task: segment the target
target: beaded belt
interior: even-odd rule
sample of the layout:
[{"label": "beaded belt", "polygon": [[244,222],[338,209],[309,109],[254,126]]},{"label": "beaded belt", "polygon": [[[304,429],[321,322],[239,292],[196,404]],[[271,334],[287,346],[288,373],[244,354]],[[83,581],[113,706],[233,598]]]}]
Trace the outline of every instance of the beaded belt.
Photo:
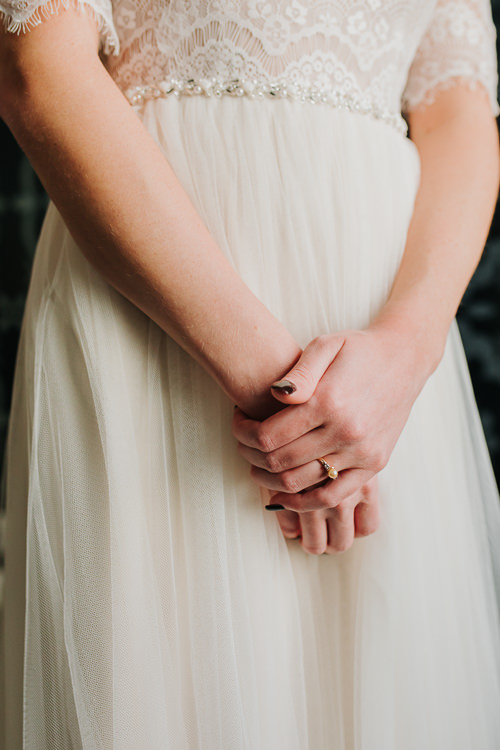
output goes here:
[{"label": "beaded belt", "polygon": [[125,95],[133,108],[140,109],[147,101],[175,96],[194,96],[219,97],[223,96],[244,97],[251,99],[283,99],[315,104],[323,103],[335,108],[366,115],[388,124],[404,135],[407,133],[407,126],[401,115],[378,107],[365,101],[360,97],[346,95],[339,92],[327,92],[312,88],[299,86],[295,84],[286,85],[281,83],[269,84],[258,81],[240,80],[223,81],[216,79],[192,79],[185,81],[172,79],[151,85],[134,87],[127,90]]}]

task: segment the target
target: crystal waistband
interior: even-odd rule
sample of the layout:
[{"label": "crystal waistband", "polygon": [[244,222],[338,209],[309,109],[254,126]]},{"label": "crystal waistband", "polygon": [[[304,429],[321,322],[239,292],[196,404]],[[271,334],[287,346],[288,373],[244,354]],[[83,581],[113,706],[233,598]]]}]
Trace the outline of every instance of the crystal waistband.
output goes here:
[{"label": "crystal waistband", "polygon": [[241,80],[221,81],[217,79],[204,79],[183,81],[173,79],[154,84],[130,88],[124,93],[133,108],[139,109],[148,101],[160,98],[201,95],[209,97],[219,97],[223,96],[244,97],[252,99],[285,99],[315,104],[323,103],[336,108],[367,115],[390,125],[403,135],[407,134],[407,126],[401,115],[378,107],[360,97],[334,92],[327,92],[294,84],[286,85],[282,83],[269,84],[258,81]]}]

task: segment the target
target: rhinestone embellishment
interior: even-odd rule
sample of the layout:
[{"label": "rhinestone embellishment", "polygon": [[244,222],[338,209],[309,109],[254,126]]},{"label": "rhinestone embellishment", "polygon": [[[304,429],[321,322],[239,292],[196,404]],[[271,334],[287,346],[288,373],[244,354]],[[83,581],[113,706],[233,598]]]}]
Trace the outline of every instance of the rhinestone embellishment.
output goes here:
[{"label": "rhinestone embellishment", "polygon": [[139,86],[128,89],[124,94],[134,109],[140,109],[147,101],[175,96],[194,96],[199,95],[218,98],[223,96],[242,97],[253,99],[286,99],[314,104],[326,104],[336,108],[371,116],[390,125],[403,135],[407,135],[407,125],[400,114],[381,109],[358,97],[345,95],[338,92],[331,92],[290,84],[286,85],[281,83],[269,84],[264,82],[237,79],[225,82],[216,78],[208,80],[202,79],[198,80],[192,79],[185,81],[173,79],[145,86]]}]

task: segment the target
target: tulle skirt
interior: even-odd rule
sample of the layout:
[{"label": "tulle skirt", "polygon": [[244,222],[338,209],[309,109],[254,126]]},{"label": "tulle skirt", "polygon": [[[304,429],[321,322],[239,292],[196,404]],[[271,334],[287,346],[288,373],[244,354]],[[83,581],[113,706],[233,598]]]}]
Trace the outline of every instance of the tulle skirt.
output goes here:
[{"label": "tulle skirt", "polygon": [[[268,512],[230,433],[232,405],[201,368],[160,329],[101,279],[80,253],[55,209],[51,206],[41,235],[27,307],[17,372],[7,462],[8,511],[6,601],[7,750],[20,750],[20,723],[24,725],[24,750],[496,750],[500,745],[500,643],[491,551],[500,544],[498,501],[457,332],[451,332],[444,359],[418,399],[387,467],[381,474],[381,529],[341,555],[313,557],[282,537],[276,517]],[[385,124],[325,106],[283,101],[261,102],[196,98],[150,102],[143,119],[161,146],[207,226],[247,284],[303,345],[318,334],[366,325],[383,305],[401,258],[419,179],[419,161],[414,145]]]}]

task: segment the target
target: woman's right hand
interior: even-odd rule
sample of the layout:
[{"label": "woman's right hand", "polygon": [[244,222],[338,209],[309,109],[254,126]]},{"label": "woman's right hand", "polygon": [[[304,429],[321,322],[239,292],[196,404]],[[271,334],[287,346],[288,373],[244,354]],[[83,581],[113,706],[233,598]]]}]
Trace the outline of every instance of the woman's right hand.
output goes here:
[{"label": "woman's right hand", "polygon": [[[300,538],[306,551],[316,554],[339,552],[349,548],[355,537],[373,533],[378,528],[379,512],[376,474],[385,466],[414,401],[425,380],[425,356],[416,361],[417,348],[393,326],[379,323],[364,331],[349,331],[316,339],[307,346],[295,366],[287,375],[275,397],[289,406],[263,423],[248,419],[242,411],[236,410],[233,422],[233,432],[240,444],[240,453],[251,463],[253,479],[271,494],[267,509],[276,511],[284,535],[288,538]],[[338,479],[327,478],[321,457],[338,471]],[[296,390],[286,392],[287,383]]]},{"label": "woman's right hand", "polygon": [[[337,506],[360,491],[386,465],[407,419],[414,402],[432,368],[427,362],[432,359],[419,349],[411,337],[394,325],[375,323],[366,330],[346,332],[319,337],[308,344],[297,363],[287,375],[275,397],[289,406],[262,422],[249,419],[237,409],[233,421],[233,433],[239,442],[240,453],[252,466],[251,472],[254,481],[274,495],[274,503],[296,512],[324,511]],[[323,459],[338,471],[338,479],[325,481],[327,474],[320,463]],[[288,393],[282,389],[291,386]]]},{"label": "woman's right hand", "polygon": [[378,483],[376,475],[357,492],[341,501],[336,507],[324,510],[299,513],[287,510],[276,511],[276,516],[284,537],[290,540],[299,540],[304,551],[312,555],[335,554],[348,550],[352,545],[355,538],[365,537],[375,532],[379,525],[379,510]]}]

